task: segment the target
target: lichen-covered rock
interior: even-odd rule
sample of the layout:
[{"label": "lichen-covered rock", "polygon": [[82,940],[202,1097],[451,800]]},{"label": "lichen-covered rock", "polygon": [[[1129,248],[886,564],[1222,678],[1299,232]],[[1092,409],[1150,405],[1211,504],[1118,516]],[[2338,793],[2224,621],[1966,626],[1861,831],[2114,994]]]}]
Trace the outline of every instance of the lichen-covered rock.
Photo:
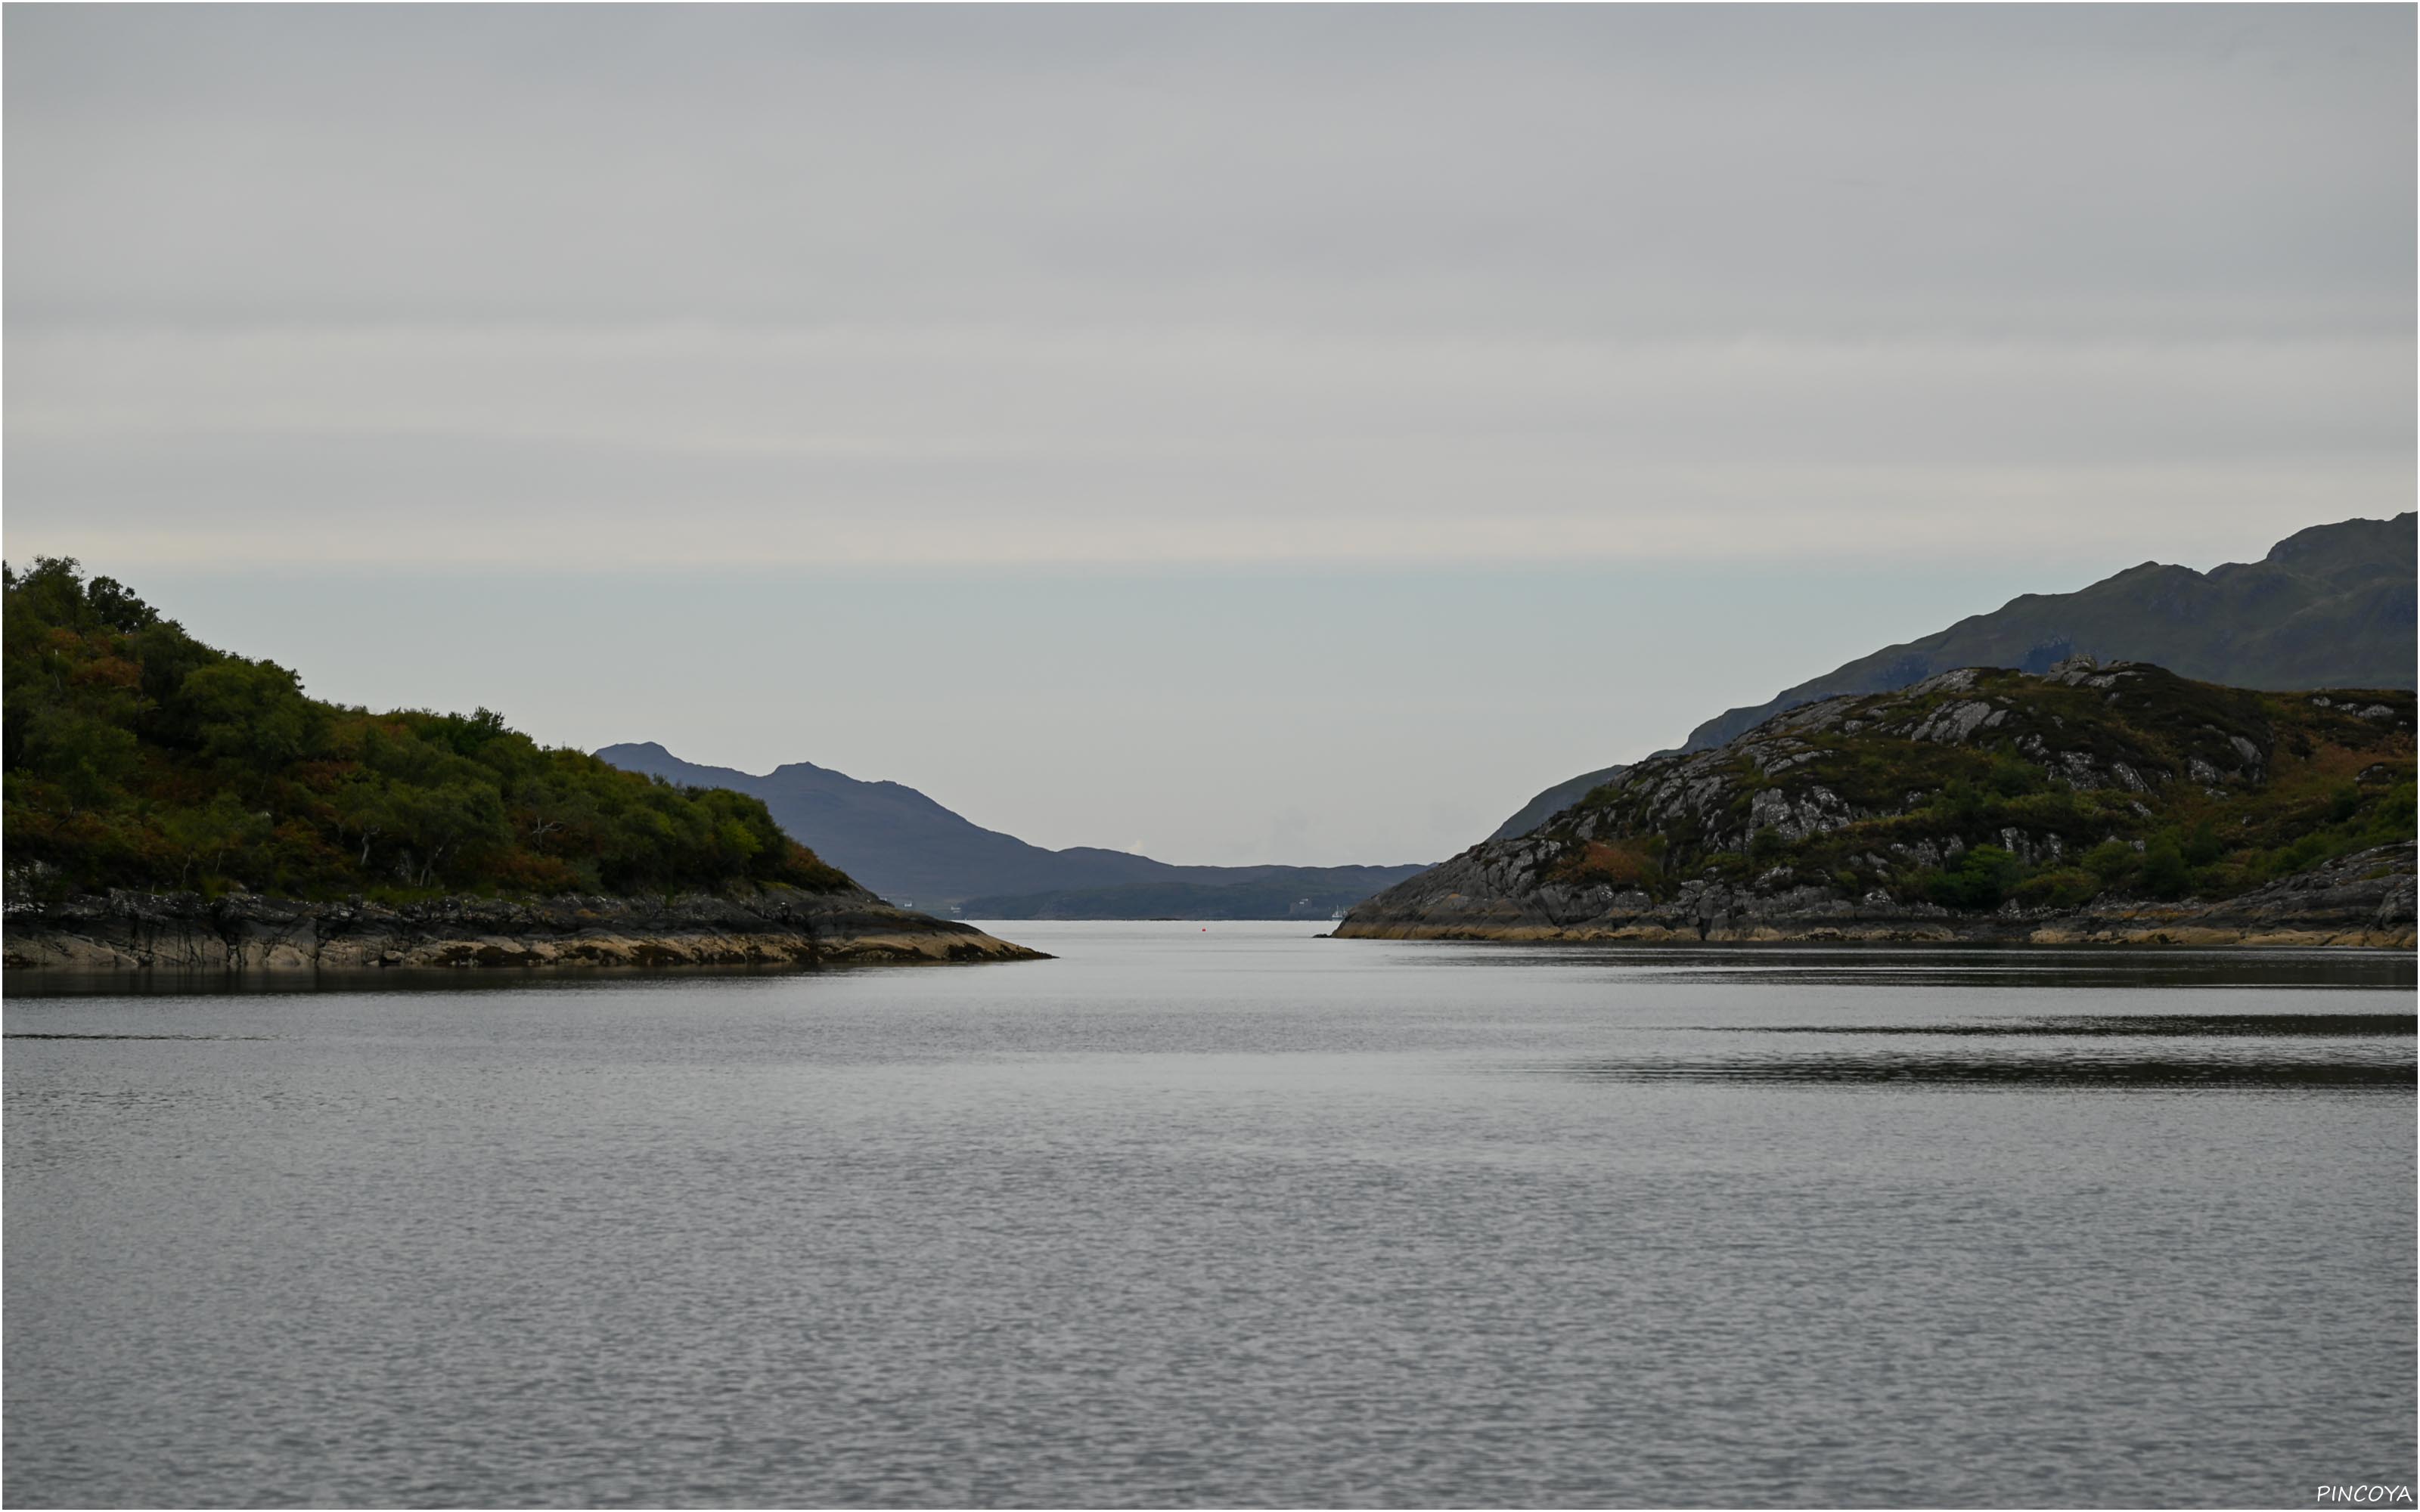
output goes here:
[{"label": "lichen-covered rock", "polygon": [[[2046,938],[2412,944],[2412,847],[2377,843],[2411,831],[2414,779],[2412,695],[2382,691],[2346,696],[2264,693],[2190,682],[2153,666],[2071,658],[2040,675],[1971,667],[1937,673],[1896,693],[1827,699],[1772,718],[1717,749],[1655,755],[1627,768],[1528,834],[1492,841],[1357,905],[1335,933],[1347,936],[1538,938]],[[2351,846],[2362,853],[2312,868],[2308,861]]]}]

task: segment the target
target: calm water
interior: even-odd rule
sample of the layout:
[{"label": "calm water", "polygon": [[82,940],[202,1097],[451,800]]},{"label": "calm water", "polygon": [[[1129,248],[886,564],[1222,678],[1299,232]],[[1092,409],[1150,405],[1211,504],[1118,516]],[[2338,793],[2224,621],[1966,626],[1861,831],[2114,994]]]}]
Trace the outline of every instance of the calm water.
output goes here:
[{"label": "calm water", "polygon": [[1001,928],[1063,959],[1021,965],[181,995],[9,995],[6,1013],[6,1498],[12,1505],[278,1504],[2308,1504],[2319,1483],[2414,1479],[2414,969],[2412,956],[2004,950],[1531,949],[1315,940],[1307,926],[1022,923]]}]

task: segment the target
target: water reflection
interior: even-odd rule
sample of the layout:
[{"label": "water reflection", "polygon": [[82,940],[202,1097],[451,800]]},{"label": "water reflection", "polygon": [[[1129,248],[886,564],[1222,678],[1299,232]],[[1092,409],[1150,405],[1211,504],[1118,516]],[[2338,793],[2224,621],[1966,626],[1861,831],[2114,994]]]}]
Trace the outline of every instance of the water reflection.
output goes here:
[{"label": "water reflection", "polygon": [[1716,945],[1546,943],[1479,946],[1465,942],[1423,942],[1428,964],[1499,970],[1505,966],[1564,970],[1575,964],[1607,969],[1624,979],[1673,982],[1977,987],[2008,986],[2057,989],[2223,988],[2367,989],[2420,987],[2420,955],[2399,949],[2048,946],[1970,943],[1927,947],[1892,943],[1728,942]]},{"label": "water reflection", "polygon": [[2420,1026],[2420,1015],[2402,1013],[2314,1013],[2222,1014],[2053,1015],[1959,1023],[1845,1026],[1805,1025],[1774,1026],[1708,1026],[1708,1032],[1746,1032],[1797,1034],[2020,1037],[2412,1037]]},{"label": "water reflection", "polygon": [[0,1036],[8,1040],[66,1041],[265,1041],[273,1037],[255,1035],[211,1034],[93,1033],[9,1032]]},{"label": "water reflection", "polygon": [[2211,1057],[1996,1057],[1837,1053],[1794,1057],[1744,1057],[1730,1059],[1589,1061],[1544,1069],[1575,1079],[1621,1083],[1696,1083],[1835,1086],[1846,1084],[2074,1089],[2106,1088],[2211,1089],[2296,1088],[2412,1090],[2420,1077],[2412,1064],[2356,1059],[2274,1059]]},{"label": "water reflection", "polygon": [[[2037,1088],[2412,1089],[2420,1081],[2411,1044],[2420,1016],[2405,1013],[2290,1013],[2038,1015],[1890,1024],[1757,1026],[1727,1024],[1659,1031],[1639,1054],[1620,1058],[1599,1057],[1529,1069],[1580,1080],[1624,1083],[1920,1086]],[[1738,1053],[1717,1056],[1692,1054],[1685,1042],[1694,1035],[1753,1036]],[[2148,1040],[2174,1041],[2159,1051],[2116,1050],[2106,1042]],[[1870,1043],[1876,1040],[1921,1041],[1885,1049]],[[1848,1045],[1820,1045],[1822,1040],[1847,1040]]]},{"label": "water reflection", "polygon": [[[319,994],[584,991],[623,986],[644,989],[675,983],[753,979],[770,981],[801,976],[832,977],[849,973],[900,969],[887,963],[819,966],[787,964],[684,966],[675,968],[579,966],[542,968],[396,968],[335,971],[293,970],[248,971],[19,972],[6,980],[8,999],[102,997],[250,997]],[[961,967],[966,963],[927,963],[917,969]]]}]

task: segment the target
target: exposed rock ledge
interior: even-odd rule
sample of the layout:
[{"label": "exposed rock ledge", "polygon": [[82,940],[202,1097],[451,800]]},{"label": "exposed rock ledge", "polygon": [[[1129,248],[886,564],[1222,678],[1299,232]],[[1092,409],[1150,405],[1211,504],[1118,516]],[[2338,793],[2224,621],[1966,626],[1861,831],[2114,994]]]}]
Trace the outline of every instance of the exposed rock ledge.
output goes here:
[{"label": "exposed rock ledge", "polygon": [[1718,883],[1683,883],[1677,896],[1658,902],[1640,891],[1507,885],[1497,842],[1475,849],[1357,905],[1333,933],[1349,938],[1528,940],[1834,940],[2318,946],[2414,948],[2415,851],[2410,842],[2350,855],[2223,902],[2100,901],[2073,912],[2009,908],[1992,914],[1959,914],[1934,905],[1894,903],[1879,893],[1857,900],[1832,887],[1802,887],[1769,894]]},{"label": "exposed rock ledge", "polygon": [[361,902],[305,903],[240,894],[209,902],[194,894],[154,895],[122,891],[51,903],[10,903],[6,913],[5,961],[8,972],[230,971],[235,972],[340,972],[422,967],[796,965],[1048,959],[965,924],[890,906],[861,888],[819,894],[775,887],[743,898],[691,894],[672,900],[573,896],[527,903],[457,897],[392,908]]}]

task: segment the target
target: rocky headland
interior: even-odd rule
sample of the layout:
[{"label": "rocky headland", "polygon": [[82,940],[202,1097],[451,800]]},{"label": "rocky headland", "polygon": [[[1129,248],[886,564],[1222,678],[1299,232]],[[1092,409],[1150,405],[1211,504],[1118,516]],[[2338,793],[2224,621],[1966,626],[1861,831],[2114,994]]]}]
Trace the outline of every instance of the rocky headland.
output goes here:
[{"label": "rocky headland", "polygon": [[[2023,594],[1993,611],[1972,615],[1935,634],[1882,649],[1785,690],[1760,705],[1730,709],[1695,728],[1677,750],[1689,753],[1721,746],[1782,713],[1822,699],[1898,690],[1945,669],[2004,665],[2037,673],[2075,654],[2157,663],[2187,676],[2226,686],[2278,690],[2319,688],[2326,686],[2411,687],[2415,656],[2415,515],[2408,511],[2387,520],[2356,518],[2305,529],[2277,543],[2260,563],[2222,564],[2206,573],[2148,562],[2073,593]],[[1572,778],[1538,794],[1489,838],[1501,840],[1525,835],[1620,773],[1616,767]]]},{"label": "rocky headland", "polygon": [[2400,691],[2266,694],[2188,681],[2153,666],[2073,659],[2039,675],[1973,667],[1939,674],[1896,693],[1829,699],[1775,717],[1714,750],[1655,756],[1626,769],[1526,835],[1490,841],[1354,908],[1334,933],[1341,937],[1527,940],[1985,940],[2084,943],[2414,946],[2413,695]]},{"label": "rocky headland", "polygon": [[115,579],[86,576],[74,559],[38,557],[25,571],[4,571],[6,621],[5,960],[8,973],[342,972],[416,967],[646,967],[1031,959],[1038,954],[961,924],[891,905],[783,831],[757,797],[624,771],[578,749],[541,746],[493,711],[373,710],[310,698],[293,670],[205,645]]},{"label": "rocky headland", "polygon": [[1635,891],[1587,897],[1552,884],[1530,889],[1512,880],[1524,859],[1535,864],[1540,853],[1481,861],[1466,855],[1435,870],[1416,893],[1408,884],[1355,909],[1334,933],[1339,937],[1418,939],[1707,941],[1996,941],[2009,943],[2414,947],[2414,846],[2407,844],[2360,852],[2237,898],[2211,903],[2118,900],[2068,910],[2007,903],[1988,913],[1962,912],[1943,905],[1811,885],[1770,890],[1693,879],[1664,902]]},{"label": "rocky headland", "polygon": [[1048,959],[965,924],[894,907],[853,886],[822,892],[770,886],[744,895],[690,894],[666,899],[564,896],[520,902],[457,896],[391,907],[363,901],[301,902],[240,893],[219,898],[119,890],[47,902],[10,902],[6,914],[5,958],[8,973],[229,972],[234,973],[359,973],[398,968],[511,968],[812,965]]}]

